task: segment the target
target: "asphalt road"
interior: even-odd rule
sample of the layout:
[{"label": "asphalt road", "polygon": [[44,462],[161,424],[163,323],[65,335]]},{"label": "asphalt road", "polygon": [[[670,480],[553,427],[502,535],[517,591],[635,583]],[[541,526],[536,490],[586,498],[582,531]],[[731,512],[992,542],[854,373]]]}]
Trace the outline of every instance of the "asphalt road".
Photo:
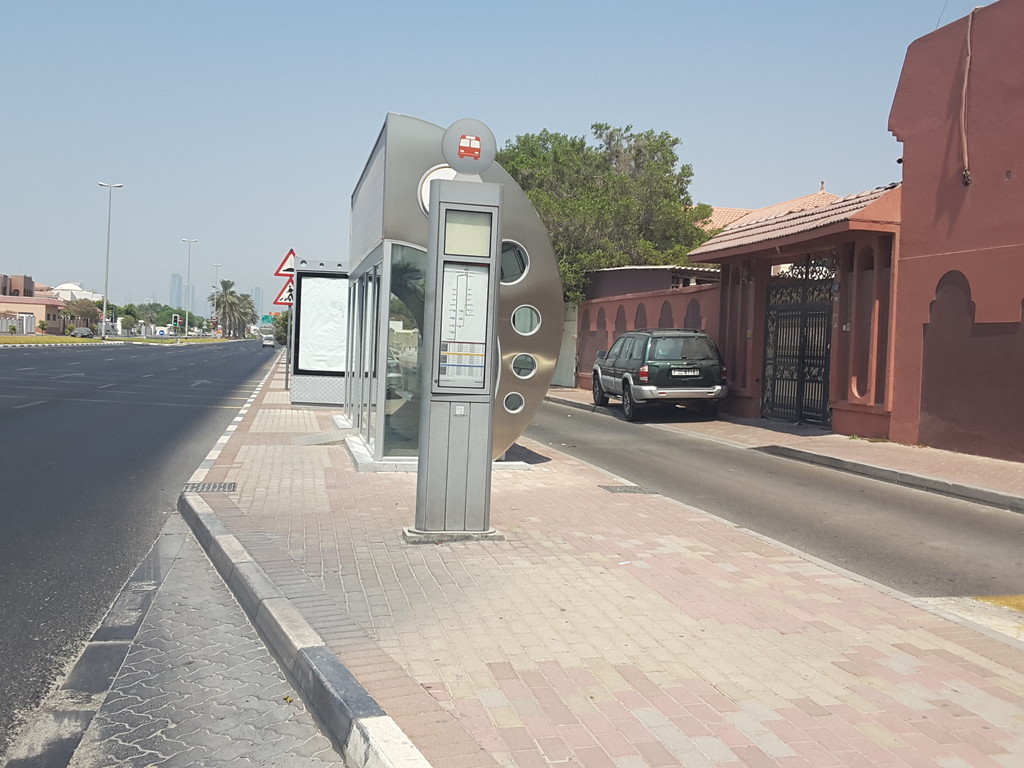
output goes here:
[{"label": "asphalt road", "polygon": [[179,492],[265,374],[278,351],[262,348],[257,340],[219,344],[171,345],[118,344],[0,349],[0,617],[0,755],[4,752],[20,714],[35,706],[82,647],[127,578],[152,545],[168,515],[174,512]]},{"label": "asphalt road", "polygon": [[525,435],[658,493],[703,510],[915,597],[1007,595],[1024,594],[1024,515],[905,488],[689,435],[671,427],[671,420],[698,418],[679,410],[652,419],[657,423],[627,423],[617,413],[597,412],[544,403]]}]

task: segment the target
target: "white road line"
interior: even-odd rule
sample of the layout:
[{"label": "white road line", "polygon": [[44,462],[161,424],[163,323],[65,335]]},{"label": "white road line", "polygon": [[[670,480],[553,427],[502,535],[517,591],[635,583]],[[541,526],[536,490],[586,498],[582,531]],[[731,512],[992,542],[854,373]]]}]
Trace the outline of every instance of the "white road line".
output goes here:
[{"label": "white road line", "polygon": [[12,409],[20,409],[34,406],[37,405],[44,404],[48,401],[36,401],[34,402],[26,403],[12,407]]}]

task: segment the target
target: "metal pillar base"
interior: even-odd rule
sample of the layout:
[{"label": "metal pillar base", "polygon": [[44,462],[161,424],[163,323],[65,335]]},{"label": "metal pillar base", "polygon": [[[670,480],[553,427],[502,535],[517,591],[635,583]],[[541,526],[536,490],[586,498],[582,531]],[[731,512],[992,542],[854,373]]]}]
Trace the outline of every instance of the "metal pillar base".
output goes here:
[{"label": "metal pillar base", "polygon": [[432,544],[465,541],[505,541],[505,535],[493,528],[485,531],[423,531],[412,528],[403,528],[403,538],[406,543],[413,544]]}]

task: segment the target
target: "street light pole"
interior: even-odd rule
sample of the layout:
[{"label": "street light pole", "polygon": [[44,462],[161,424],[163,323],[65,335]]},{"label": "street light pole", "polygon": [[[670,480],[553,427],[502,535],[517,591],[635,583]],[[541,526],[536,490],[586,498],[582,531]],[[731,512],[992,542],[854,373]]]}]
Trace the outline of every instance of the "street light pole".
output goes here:
[{"label": "street light pole", "polygon": [[121,188],[125,185],[121,183],[111,184],[103,182],[98,182],[99,185],[108,189],[108,220],[106,246],[104,291],[103,306],[103,317],[101,333],[101,338],[105,339],[107,334],[108,315],[107,314],[107,297],[109,289],[109,259],[111,231],[112,191],[116,188]]},{"label": "street light pole", "polygon": [[183,238],[182,241],[187,243],[188,249],[188,256],[186,282],[186,286],[185,307],[186,311],[185,326],[185,335],[187,339],[189,324],[189,315],[191,295],[190,294],[190,276],[191,248],[192,244],[199,241],[195,239],[187,239]]},{"label": "street light pole", "polygon": [[[215,270],[215,281],[214,285],[215,293],[219,290],[219,268],[224,265],[220,264],[213,264],[211,265]],[[215,302],[211,304],[211,315],[214,315],[216,312],[216,306]]]}]

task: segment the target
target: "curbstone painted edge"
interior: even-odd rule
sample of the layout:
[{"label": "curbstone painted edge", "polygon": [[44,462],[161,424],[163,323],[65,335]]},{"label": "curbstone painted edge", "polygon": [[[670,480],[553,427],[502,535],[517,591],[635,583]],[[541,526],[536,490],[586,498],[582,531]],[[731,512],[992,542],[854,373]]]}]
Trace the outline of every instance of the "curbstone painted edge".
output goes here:
[{"label": "curbstone painted edge", "polygon": [[427,759],[326,645],[321,637],[257,563],[237,538],[229,533],[206,502],[197,493],[181,493],[178,500],[178,509],[212,562],[295,687],[305,704],[348,768],[432,768]]}]

